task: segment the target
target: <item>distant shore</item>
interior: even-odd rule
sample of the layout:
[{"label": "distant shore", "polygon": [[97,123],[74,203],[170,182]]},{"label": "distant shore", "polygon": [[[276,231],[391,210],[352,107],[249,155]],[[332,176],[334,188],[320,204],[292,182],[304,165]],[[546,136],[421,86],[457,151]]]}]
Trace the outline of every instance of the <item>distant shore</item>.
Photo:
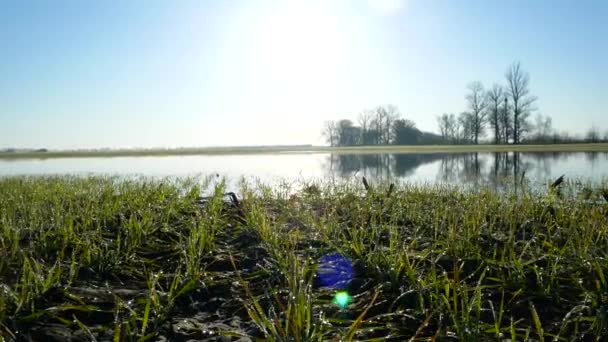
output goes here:
[{"label": "distant shore", "polygon": [[234,147],[212,147],[190,148],[160,149],[127,149],[105,150],[61,150],[0,152],[0,159],[4,160],[11,159],[36,159],[61,158],[129,157],[166,156],[209,155],[263,154],[286,153],[336,153],[340,154],[387,153],[463,153],[486,152],[608,152],[608,143],[596,143],[592,144],[560,144],[538,145],[413,145],[346,146],[342,147],[316,146]]}]

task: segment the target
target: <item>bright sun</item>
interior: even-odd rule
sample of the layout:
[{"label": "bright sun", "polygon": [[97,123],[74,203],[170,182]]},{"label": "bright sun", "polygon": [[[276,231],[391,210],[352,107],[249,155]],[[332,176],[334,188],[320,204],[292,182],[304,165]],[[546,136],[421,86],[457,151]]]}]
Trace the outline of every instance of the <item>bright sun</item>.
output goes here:
[{"label": "bright sun", "polygon": [[336,73],[346,56],[346,38],[344,32],[344,27],[340,27],[340,18],[330,14],[326,5],[315,1],[286,1],[277,5],[273,10],[262,17],[262,21],[256,24],[258,30],[255,35],[256,42],[255,46],[257,59],[256,63],[264,72],[265,82],[287,86],[289,90],[283,88],[276,91],[295,92],[309,91],[319,86],[319,80],[331,81],[337,77]]},{"label": "bright sun", "polygon": [[394,14],[403,8],[406,4],[406,0],[368,0],[369,5],[382,14],[387,15]]}]

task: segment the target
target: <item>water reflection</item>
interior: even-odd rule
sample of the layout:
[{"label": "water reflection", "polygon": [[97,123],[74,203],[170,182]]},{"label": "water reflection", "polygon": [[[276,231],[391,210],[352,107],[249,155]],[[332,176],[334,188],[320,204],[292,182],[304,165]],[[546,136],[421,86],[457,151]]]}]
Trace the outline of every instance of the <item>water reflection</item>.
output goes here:
[{"label": "water reflection", "polygon": [[329,156],[325,166],[328,173],[344,179],[359,174],[378,181],[410,180],[428,183],[462,184],[477,186],[483,185],[496,187],[517,186],[523,183],[542,184],[565,173],[570,177],[582,178],[599,182],[608,175],[608,153],[604,152],[571,153],[559,152],[539,153],[531,152],[504,152],[498,153],[404,154],[376,154],[368,155],[346,154],[334,154]]},{"label": "water reflection", "polygon": [[430,184],[441,183],[507,187],[520,184],[523,178],[528,185],[545,185],[563,174],[569,179],[598,182],[608,179],[608,153],[516,153],[503,153],[415,154],[351,154],[299,153],[232,155],[212,155],[148,157],[80,158],[0,160],[0,177],[7,175],[99,174],[122,175],[141,175],[157,177],[176,176],[219,175],[231,181],[230,191],[236,191],[240,177],[272,185],[284,181],[346,179],[364,175],[371,181],[401,181]]}]

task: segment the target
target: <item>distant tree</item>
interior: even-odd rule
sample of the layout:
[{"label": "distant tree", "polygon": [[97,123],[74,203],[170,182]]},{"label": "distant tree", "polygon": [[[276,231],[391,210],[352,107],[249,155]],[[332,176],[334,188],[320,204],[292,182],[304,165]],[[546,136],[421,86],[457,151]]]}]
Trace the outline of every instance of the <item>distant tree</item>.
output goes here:
[{"label": "distant tree", "polygon": [[326,143],[327,143],[331,146],[337,146],[338,144],[338,135],[337,126],[335,121],[325,121],[323,126],[322,135],[325,139]]},{"label": "distant tree", "polygon": [[553,129],[552,118],[548,116],[545,116],[544,122],[542,124],[542,134],[545,139],[548,139],[552,134],[553,133]]},{"label": "distant tree", "polygon": [[395,122],[400,119],[401,114],[396,106],[390,104],[385,106],[386,116],[385,114],[384,131],[384,139],[386,144],[390,144],[393,133],[392,127]]},{"label": "distant tree", "polygon": [[600,133],[596,126],[592,126],[587,132],[585,137],[585,141],[591,143],[595,143],[599,142],[600,138]]},{"label": "distant tree", "polygon": [[504,92],[502,87],[498,84],[494,84],[492,88],[487,92],[488,106],[489,116],[488,120],[492,128],[494,136],[494,143],[498,144],[502,141],[501,116],[501,106],[503,102],[504,98]]},{"label": "distant tree", "polygon": [[361,129],[361,136],[360,140],[362,145],[371,145],[375,143],[374,140],[375,134],[370,134],[370,132],[376,133],[371,128],[374,113],[370,110],[364,110],[359,114],[358,119],[358,123]]},{"label": "distant tree", "polygon": [[538,113],[535,118],[534,131],[535,133],[533,139],[537,142],[541,143],[545,143],[550,142],[552,134],[552,119],[548,116],[544,116]]},{"label": "distant tree", "polygon": [[399,145],[411,145],[418,144],[420,141],[421,132],[417,129],[414,122],[406,119],[398,119],[394,121],[392,128],[392,140],[394,144]]},{"label": "distant tree", "polygon": [[353,122],[350,120],[345,119],[338,121],[337,125],[338,145],[341,146],[351,146],[359,144],[360,132],[360,128],[353,125]]},{"label": "distant tree", "polygon": [[437,117],[437,121],[439,130],[441,136],[444,141],[447,141],[449,137],[449,127],[448,129],[449,123],[449,115],[445,113]]},{"label": "distant tree", "polygon": [[381,145],[385,144],[383,132],[383,124],[386,116],[386,112],[382,106],[378,106],[374,111],[374,117],[372,120],[371,124],[374,130],[375,134],[375,144]]},{"label": "distant tree", "polygon": [[448,114],[444,113],[444,114],[438,116],[437,121],[441,137],[442,143],[449,143],[447,142],[455,143],[457,142],[458,122],[454,114]]},{"label": "distant tree", "polygon": [[485,92],[483,86],[480,82],[473,82],[468,86],[469,92],[466,97],[469,109],[472,116],[472,126],[473,142],[477,145],[479,142],[479,138],[484,134],[487,112],[486,114],[487,101]]},{"label": "distant tree", "polygon": [[571,143],[576,142],[577,138],[570,135],[570,133],[566,131],[561,132],[563,133],[557,133],[557,131],[554,135],[554,142],[556,143],[567,144]]},{"label": "distant tree", "polygon": [[347,128],[345,132],[346,136],[346,144],[344,145],[351,146],[362,145],[361,139],[362,135],[361,132],[361,128],[357,126],[352,126],[348,128]]},{"label": "distant tree", "polygon": [[535,110],[534,103],[538,99],[530,94],[529,85],[529,75],[521,69],[521,66],[519,62],[514,62],[509,68],[506,73],[508,95],[512,101],[513,121],[513,144],[519,144],[523,135],[529,127],[527,120],[530,114]]},{"label": "distant tree", "polygon": [[473,129],[474,124],[473,115],[467,112],[463,112],[459,115],[458,120],[459,130],[458,139],[460,143],[469,144],[474,141],[474,127]]},{"label": "distant tree", "polygon": [[447,119],[447,124],[448,136],[450,140],[454,143],[457,141],[458,123],[457,119],[455,115],[456,114],[450,113]]},{"label": "distant tree", "polygon": [[387,145],[391,143],[392,128],[393,124],[396,120],[400,118],[400,114],[397,107],[389,104],[390,105],[380,106],[376,107],[373,120],[371,121],[371,125],[375,131],[376,135],[376,143],[382,145]]},{"label": "distant tree", "polygon": [[604,142],[608,142],[608,130],[606,130],[606,132],[604,134]]},{"label": "distant tree", "polygon": [[509,138],[512,133],[512,123],[510,106],[508,104],[508,99],[505,94],[504,100],[504,104],[500,113],[500,118],[502,134],[503,144],[509,144]]},{"label": "distant tree", "polygon": [[545,136],[549,136],[551,135],[553,131],[553,127],[552,118],[548,116],[545,116],[545,120],[543,124],[543,133]]}]

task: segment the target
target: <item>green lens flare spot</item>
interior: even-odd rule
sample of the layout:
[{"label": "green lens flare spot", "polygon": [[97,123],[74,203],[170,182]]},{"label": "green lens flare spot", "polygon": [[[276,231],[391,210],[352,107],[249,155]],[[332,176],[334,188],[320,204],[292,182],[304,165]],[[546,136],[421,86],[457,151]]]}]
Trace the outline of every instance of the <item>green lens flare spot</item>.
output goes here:
[{"label": "green lens flare spot", "polygon": [[337,292],[335,296],[334,295],[333,303],[343,309],[347,307],[352,301],[352,297],[345,291],[339,291],[341,292]]}]

